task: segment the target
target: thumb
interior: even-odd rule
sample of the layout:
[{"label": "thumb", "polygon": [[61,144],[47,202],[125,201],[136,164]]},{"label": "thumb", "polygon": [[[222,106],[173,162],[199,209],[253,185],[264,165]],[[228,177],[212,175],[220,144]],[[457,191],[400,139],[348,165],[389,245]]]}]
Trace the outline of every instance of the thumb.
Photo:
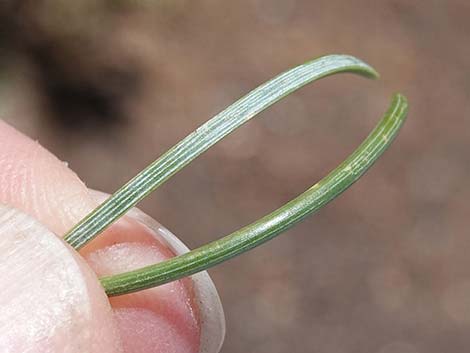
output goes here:
[{"label": "thumb", "polygon": [[115,326],[110,305],[96,277],[84,262],[81,257],[60,239],[32,218],[14,209],[0,205],[0,288],[0,351],[13,353],[28,352],[40,353],[45,352],[95,352],[106,353],[121,352],[121,346]]}]

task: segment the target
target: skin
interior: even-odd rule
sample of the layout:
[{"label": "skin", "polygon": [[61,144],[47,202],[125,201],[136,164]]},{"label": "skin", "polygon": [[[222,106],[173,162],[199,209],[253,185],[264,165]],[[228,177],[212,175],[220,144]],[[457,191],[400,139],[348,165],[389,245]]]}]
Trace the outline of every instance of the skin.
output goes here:
[{"label": "skin", "polygon": [[92,193],[66,165],[42,147],[0,120],[0,348],[0,352],[19,352],[114,353],[118,352],[135,353],[163,352],[170,353],[195,353],[199,351],[199,328],[197,307],[194,303],[190,280],[176,282],[156,288],[108,300],[96,277],[130,270],[163,260],[174,255],[157,238],[153,230],[131,218],[123,218],[78,254],[61,239],[62,235],[98,204]]}]

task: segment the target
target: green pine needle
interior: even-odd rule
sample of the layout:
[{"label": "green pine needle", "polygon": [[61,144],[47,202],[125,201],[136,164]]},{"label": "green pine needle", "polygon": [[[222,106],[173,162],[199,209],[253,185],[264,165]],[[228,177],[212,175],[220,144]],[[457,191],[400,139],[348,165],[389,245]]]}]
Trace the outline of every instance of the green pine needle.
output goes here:
[{"label": "green pine needle", "polygon": [[157,264],[137,270],[108,277],[101,278],[101,282],[108,296],[116,296],[149,288],[164,284],[209,268],[257,246],[271,239],[321,208],[340,194],[360,178],[386,149],[395,137],[406,118],[408,104],[405,97],[397,93],[394,98],[390,107],[380,122],[353,154],[352,154],[326,177],[299,196],[277,210],[255,222],[227,236],[187,253]]},{"label": "green pine needle", "polygon": [[151,164],[126,184],[67,233],[64,238],[74,249],[79,249],[99,234],[144,198],[194,159],[237,128],[268,107],[294,91],[311,82],[333,74],[347,72],[353,73],[372,78],[378,77],[375,70],[360,60],[350,56],[342,55],[329,55],[317,59],[291,69],[260,86],[211,119],[188,136]]}]

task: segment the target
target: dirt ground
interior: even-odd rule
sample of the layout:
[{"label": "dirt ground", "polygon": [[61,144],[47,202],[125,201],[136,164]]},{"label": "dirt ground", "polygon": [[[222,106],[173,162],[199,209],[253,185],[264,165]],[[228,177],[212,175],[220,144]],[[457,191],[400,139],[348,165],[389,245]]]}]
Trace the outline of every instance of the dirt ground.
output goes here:
[{"label": "dirt ground", "polygon": [[0,116],[39,141],[69,164],[92,188],[112,192],[185,135],[246,92],[280,72],[315,57],[330,53],[348,53],[364,59],[382,73],[379,82],[348,75],[333,76],[307,87],[262,114],[187,167],[141,204],[141,208],[164,224],[192,248],[224,235],[271,211],[319,180],[360,143],[385,111],[393,92],[400,91],[410,99],[409,119],[398,139],[366,176],[332,204],[272,242],[210,271],[224,303],[227,321],[227,334],[223,352],[408,353],[467,352],[470,348],[470,241],[469,226],[470,118],[470,1],[321,1],[293,0],[183,1],[134,2],[83,1],[76,8],[57,0],[38,4],[27,0],[19,7],[1,5],[0,24]]}]

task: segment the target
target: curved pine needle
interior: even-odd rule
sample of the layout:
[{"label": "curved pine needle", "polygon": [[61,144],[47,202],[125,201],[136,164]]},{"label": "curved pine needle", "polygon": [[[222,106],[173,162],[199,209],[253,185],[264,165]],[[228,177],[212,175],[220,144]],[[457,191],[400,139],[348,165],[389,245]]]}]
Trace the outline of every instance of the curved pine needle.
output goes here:
[{"label": "curved pine needle", "polygon": [[398,132],[406,117],[408,104],[404,96],[396,94],[389,109],[376,127],[358,148],[343,162],[323,179],[299,196],[275,211],[253,223],[225,237],[182,255],[160,263],[122,274],[101,278],[101,282],[108,296],[116,296],[158,286],[207,269],[264,243],[297,223],[313,212],[317,211],[344,191],[362,176],[377,159],[387,148]]},{"label": "curved pine needle", "polygon": [[341,55],[329,55],[311,61],[287,71],[260,86],[230,106],[197,129],[151,164],[126,184],[69,231],[63,238],[75,249],[79,249],[99,234],[144,198],[194,159],[237,128],[268,107],[294,91],[309,83],[332,74],[349,72],[371,78],[379,76],[374,69],[360,60],[351,56]]}]

